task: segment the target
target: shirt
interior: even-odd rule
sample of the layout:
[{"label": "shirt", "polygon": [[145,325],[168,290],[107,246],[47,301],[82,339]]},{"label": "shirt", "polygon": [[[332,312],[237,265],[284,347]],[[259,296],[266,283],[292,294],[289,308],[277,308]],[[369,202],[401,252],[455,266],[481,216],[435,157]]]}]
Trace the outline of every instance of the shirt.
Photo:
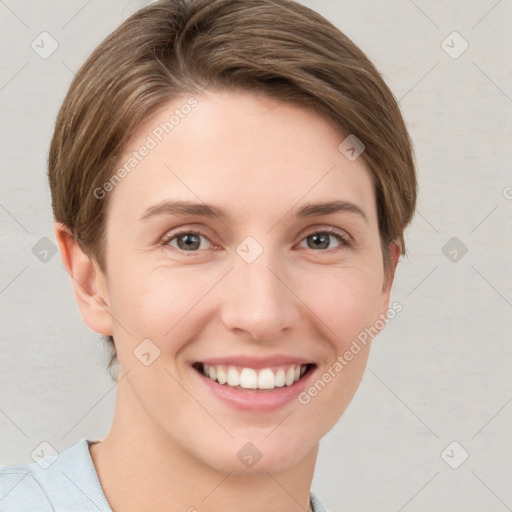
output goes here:
[{"label": "shirt", "polygon": [[[9,466],[0,466],[0,512],[112,512],[101,487],[98,476],[89,451],[89,446],[93,441],[82,438],[79,442],[56,455],[43,457],[37,462],[23,465]],[[314,512],[327,512],[318,499],[311,492],[311,506]]]}]

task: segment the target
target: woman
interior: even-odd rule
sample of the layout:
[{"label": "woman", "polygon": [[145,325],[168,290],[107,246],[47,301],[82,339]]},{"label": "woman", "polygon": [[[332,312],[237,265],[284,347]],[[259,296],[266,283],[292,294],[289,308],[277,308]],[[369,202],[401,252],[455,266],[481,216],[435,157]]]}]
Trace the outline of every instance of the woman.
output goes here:
[{"label": "woman", "polygon": [[137,12],[101,43],[78,72],[60,111],[50,149],[49,175],[58,244],[85,324],[105,337],[112,353],[109,366],[118,385],[115,415],[109,434],[100,441],[83,440],[57,456],[28,465],[0,469],[0,510],[68,510],[141,511],[169,510],[324,511],[322,504],[310,491],[320,439],[334,426],[354,395],[363,374],[373,336],[385,325],[395,267],[405,248],[402,232],[415,212],[416,182],[411,144],[396,101],[373,65],[348,38],[321,16],[291,0],[164,0]]}]

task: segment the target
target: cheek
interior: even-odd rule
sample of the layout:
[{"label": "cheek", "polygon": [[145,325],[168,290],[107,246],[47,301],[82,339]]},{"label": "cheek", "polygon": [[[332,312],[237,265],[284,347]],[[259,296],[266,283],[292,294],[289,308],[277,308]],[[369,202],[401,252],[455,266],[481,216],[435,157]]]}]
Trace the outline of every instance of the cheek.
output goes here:
[{"label": "cheek", "polygon": [[[111,277],[111,289],[109,293],[111,300],[111,311],[113,316],[126,327],[134,341],[146,338],[154,340],[160,347],[164,346],[164,341],[182,330],[186,326],[190,331],[194,323],[194,317],[201,308],[197,307],[208,292],[218,279],[206,273],[192,272],[177,268],[171,270],[154,268],[146,270],[125,269],[120,264],[118,269]],[[121,336],[125,337],[127,332],[120,332]]]},{"label": "cheek", "polygon": [[331,269],[327,272],[319,273],[312,279],[303,284],[303,294],[306,298],[305,302],[308,306],[321,320],[326,329],[326,334],[339,353],[364,329],[374,324],[379,315],[382,301],[382,287],[381,276],[376,272],[363,269],[347,268]]},{"label": "cheek", "polygon": [[367,363],[372,338],[367,333],[369,328],[375,324],[379,317],[382,295],[382,284],[377,273],[340,269],[337,276],[323,279],[317,276],[315,292],[310,291],[308,295],[308,305],[320,319],[325,337],[325,350],[317,376],[299,397],[299,402],[304,409],[304,414],[308,417],[304,421],[309,425],[312,431],[321,430],[321,435],[325,435],[339,419],[351,401],[361,381]]}]

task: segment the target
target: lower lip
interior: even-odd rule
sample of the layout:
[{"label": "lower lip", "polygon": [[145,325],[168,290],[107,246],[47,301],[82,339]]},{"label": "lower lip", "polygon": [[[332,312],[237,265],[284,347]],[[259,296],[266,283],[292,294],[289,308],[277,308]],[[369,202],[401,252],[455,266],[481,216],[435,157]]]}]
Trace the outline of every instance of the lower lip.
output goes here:
[{"label": "lower lip", "polygon": [[303,391],[315,370],[314,368],[308,371],[302,378],[290,386],[285,386],[271,390],[256,390],[252,389],[244,390],[221,384],[203,375],[196,370],[193,370],[215,396],[224,402],[235,408],[243,410],[260,411],[269,411],[278,409],[297,398],[299,394]]}]

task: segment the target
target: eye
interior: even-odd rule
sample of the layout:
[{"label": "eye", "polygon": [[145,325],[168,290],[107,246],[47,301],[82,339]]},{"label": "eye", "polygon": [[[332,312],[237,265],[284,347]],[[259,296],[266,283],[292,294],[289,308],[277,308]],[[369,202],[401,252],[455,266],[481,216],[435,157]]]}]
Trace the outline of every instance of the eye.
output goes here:
[{"label": "eye", "polygon": [[[349,236],[342,232],[332,229],[324,229],[326,230],[316,231],[311,233],[301,240],[306,242],[307,248],[326,253],[334,253],[338,251],[351,246],[351,241]],[[160,242],[165,246],[170,246],[176,249],[186,252],[193,252],[212,248],[213,245],[206,236],[198,232],[192,231],[184,231],[176,233],[171,233]],[[333,240],[338,242],[338,246],[333,249],[330,246]],[[206,244],[201,241],[206,240]]]},{"label": "eye", "polygon": [[[320,252],[333,253],[343,249],[343,248],[350,247],[351,243],[349,237],[343,233],[333,229],[325,229],[327,230],[317,231],[306,236],[302,241],[306,241],[307,248],[315,250],[324,250]],[[339,242],[338,248],[330,249],[329,246],[332,240],[335,240]]]},{"label": "eye", "polygon": [[210,243],[208,239],[203,235],[201,233],[189,231],[185,231],[173,234],[161,241],[163,245],[169,245],[183,251],[190,252],[205,249],[204,244],[201,243],[201,239],[207,240],[209,244]]}]

